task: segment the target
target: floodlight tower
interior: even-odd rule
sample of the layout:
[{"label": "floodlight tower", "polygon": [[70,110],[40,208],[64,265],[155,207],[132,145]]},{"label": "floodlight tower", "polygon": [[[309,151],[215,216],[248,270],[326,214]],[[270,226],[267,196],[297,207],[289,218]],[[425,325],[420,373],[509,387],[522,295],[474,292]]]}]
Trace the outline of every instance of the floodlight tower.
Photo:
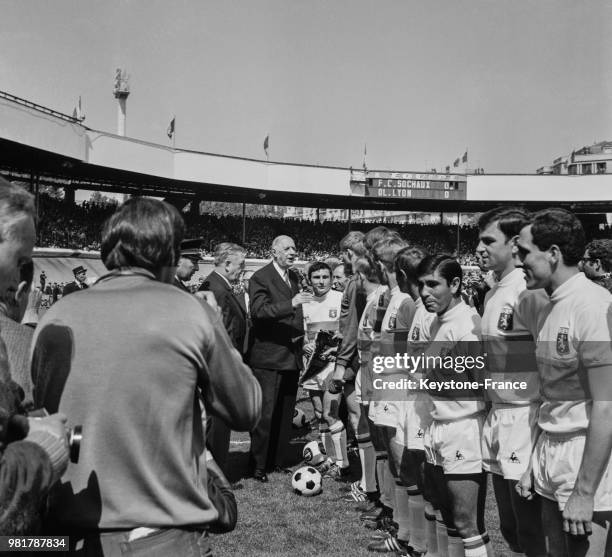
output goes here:
[{"label": "floodlight tower", "polygon": [[116,71],[114,91],[114,96],[118,101],[117,135],[125,136],[126,124],[126,102],[130,92],[129,89],[129,85],[128,81],[129,77],[126,72],[118,68]]}]

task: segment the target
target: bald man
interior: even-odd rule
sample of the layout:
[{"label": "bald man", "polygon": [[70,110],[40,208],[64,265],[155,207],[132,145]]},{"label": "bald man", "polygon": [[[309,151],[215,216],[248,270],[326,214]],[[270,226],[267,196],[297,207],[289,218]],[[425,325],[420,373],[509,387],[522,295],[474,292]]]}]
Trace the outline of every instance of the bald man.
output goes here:
[{"label": "bald man", "polygon": [[262,388],[263,400],[262,416],[257,426],[251,433],[251,451],[255,479],[263,483],[267,482],[267,472],[271,470],[283,470],[287,451],[295,402],[301,357],[301,350],[304,334],[302,304],[312,301],[313,295],[307,292],[301,292],[299,277],[291,268],[295,263],[297,253],[293,239],[287,236],[279,236],[272,242],[272,261],[254,273],[249,282],[250,311],[253,325],[253,344],[250,352],[249,363]]}]

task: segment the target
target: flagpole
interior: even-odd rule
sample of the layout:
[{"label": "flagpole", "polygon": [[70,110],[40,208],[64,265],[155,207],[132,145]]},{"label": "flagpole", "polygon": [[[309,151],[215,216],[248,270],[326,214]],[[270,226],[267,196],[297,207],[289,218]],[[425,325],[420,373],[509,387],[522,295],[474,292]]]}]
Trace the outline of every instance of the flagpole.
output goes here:
[{"label": "flagpole", "polygon": [[175,150],[176,138],[176,118],[175,116],[173,117],[174,123],[174,132],[172,136],[173,144],[173,150]]}]

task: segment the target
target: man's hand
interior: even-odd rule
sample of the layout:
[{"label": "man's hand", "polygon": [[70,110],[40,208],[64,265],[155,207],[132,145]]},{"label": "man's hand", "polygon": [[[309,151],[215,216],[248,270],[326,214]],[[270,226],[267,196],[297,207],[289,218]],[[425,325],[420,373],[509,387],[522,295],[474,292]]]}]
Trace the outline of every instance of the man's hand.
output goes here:
[{"label": "man's hand", "polygon": [[313,294],[306,292],[300,292],[293,297],[292,301],[292,305],[294,308],[306,303],[313,301]]},{"label": "man's hand", "polygon": [[533,477],[531,467],[529,467],[523,474],[521,478],[515,486],[515,489],[519,495],[529,501],[533,499],[535,493],[533,487]]},{"label": "man's hand", "polygon": [[311,356],[315,348],[315,344],[314,342],[310,342],[303,346],[303,351],[306,356],[309,357]]},{"label": "man's hand", "polygon": [[563,528],[565,532],[575,536],[582,536],[589,535],[593,532],[591,524],[594,510],[594,497],[591,495],[580,495],[574,490],[571,494],[566,504],[562,514],[563,518]]},{"label": "man's hand", "polygon": [[60,413],[40,418],[29,418],[29,433],[31,434],[36,431],[42,431],[50,434],[57,439],[61,439],[67,443],[66,438],[67,429],[66,428],[67,419],[65,415]]},{"label": "man's hand", "polygon": [[218,313],[221,314],[221,309],[217,302],[213,292],[211,291],[197,291],[194,295],[199,299],[205,301],[213,309]]}]

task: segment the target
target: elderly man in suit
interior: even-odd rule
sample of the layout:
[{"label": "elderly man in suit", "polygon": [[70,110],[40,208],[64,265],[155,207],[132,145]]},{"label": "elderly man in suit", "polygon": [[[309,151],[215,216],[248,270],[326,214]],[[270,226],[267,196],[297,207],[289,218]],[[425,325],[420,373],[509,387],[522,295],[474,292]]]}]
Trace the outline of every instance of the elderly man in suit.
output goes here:
[{"label": "elderly man in suit", "polygon": [[[233,288],[244,269],[246,253],[245,248],[233,243],[223,242],[216,247],[214,255],[214,269],[206,278],[201,285],[199,290],[213,293],[220,310],[224,326],[234,346],[244,358],[246,353],[248,332],[248,323],[247,314],[243,296],[240,300],[234,293]],[[208,428],[208,445],[216,461],[223,471],[227,474],[226,465],[230,439],[230,429],[220,418],[212,416]]]},{"label": "elderly man in suit", "polygon": [[257,426],[251,433],[251,448],[255,480],[267,482],[266,471],[282,469],[288,444],[298,382],[302,342],[304,334],[302,304],[312,301],[313,295],[307,292],[301,292],[299,286],[300,282],[296,272],[291,270],[297,254],[294,242],[289,236],[278,236],[272,243],[272,262],[255,272],[249,282],[250,309],[253,326],[253,342],[250,352],[249,362],[262,388],[263,398],[262,416]]},{"label": "elderly man in suit", "polygon": [[75,278],[75,281],[68,283],[64,288],[62,294],[63,297],[68,296],[67,295],[80,290],[87,289],[88,287],[86,274],[87,272],[86,268],[80,265],[73,269],[73,274]]}]

